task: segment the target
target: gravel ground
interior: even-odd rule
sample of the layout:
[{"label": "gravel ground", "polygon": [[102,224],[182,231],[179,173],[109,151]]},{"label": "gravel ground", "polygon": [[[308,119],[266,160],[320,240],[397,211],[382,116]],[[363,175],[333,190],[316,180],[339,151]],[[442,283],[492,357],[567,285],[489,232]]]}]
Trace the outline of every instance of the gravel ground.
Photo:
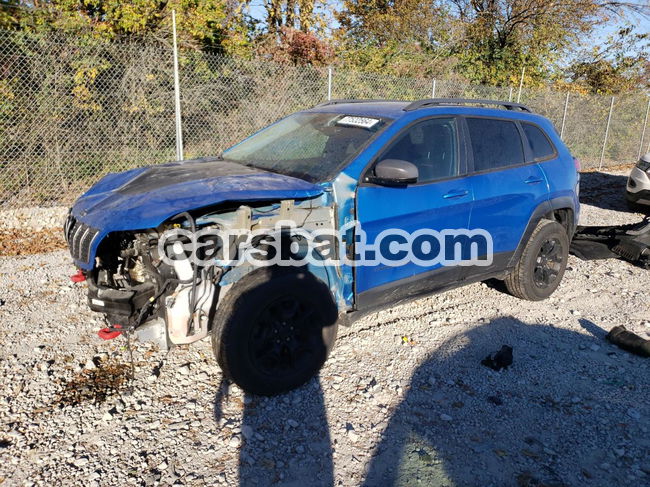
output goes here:
[{"label": "gravel ground", "polygon": [[[129,388],[126,340],[101,341],[95,334],[102,321],[85,307],[85,284],[73,285],[67,277],[75,271],[65,251],[0,259],[0,485],[235,485],[400,485],[519,486],[564,485],[633,486],[650,485],[650,362],[618,349],[603,339],[607,330],[621,323],[644,338],[650,336],[648,289],[650,272],[616,260],[583,262],[571,256],[565,278],[555,295],[546,302],[524,302],[479,283],[368,316],[340,333],[337,345],[319,377],[294,392],[273,399],[249,396],[223,381],[208,341],[164,353],[147,344],[134,345],[135,379]],[[593,174],[584,177],[582,221],[587,224],[614,224],[638,221],[640,216],[625,211],[621,197],[622,174]],[[497,373],[479,364],[481,359],[506,343],[514,348],[514,365]],[[0,224],[14,220],[4,212]]]}]

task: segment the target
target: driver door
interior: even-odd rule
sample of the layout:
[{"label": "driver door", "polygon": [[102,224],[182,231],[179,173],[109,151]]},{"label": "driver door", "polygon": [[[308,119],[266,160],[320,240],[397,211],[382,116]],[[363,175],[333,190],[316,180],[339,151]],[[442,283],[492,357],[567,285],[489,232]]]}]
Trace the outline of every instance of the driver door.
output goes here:
[{"label": "driver door", "polygon": [[[472,187],[464,177],[466,170],[464,146],[461,142],[458,120],[454,117],[436,117],[419,121],[407,127],[392,140],[374,163],[387,159],[407,160],[417,166],[419,175],[416,183],[398,187],[369,183],[364,176],[357,190],[357,218],[366,234],[367,242],[372,243],[383,230],[396,229],[412,233],[421,229],[437,230],[468,228],[473,199]],[[356,302],[359,310],[411,297],[453,284],[460,279],[461,274],[459,266],[444,267],[440,265],[424,266],[409,262],[400,266],[376,265],[372,266],[362,265],[356,267]]]}]

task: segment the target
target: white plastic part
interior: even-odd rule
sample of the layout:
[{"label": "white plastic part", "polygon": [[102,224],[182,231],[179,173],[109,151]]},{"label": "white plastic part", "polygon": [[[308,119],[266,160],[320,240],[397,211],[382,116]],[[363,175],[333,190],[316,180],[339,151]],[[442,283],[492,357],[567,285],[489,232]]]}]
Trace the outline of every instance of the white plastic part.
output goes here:
[{"label": "white plastic part", "polygon": [[182,281],[190,281],[193,277],[193,271],[190,259],[185,256],[183,245],[181,242],[178,241],[173,244],[173,249],[175,256],[174,265],[174,269],[176,273],[178,278]]},{"label": "white plastic part", "polygon": [[168,346],[166,334],[165,324],[164,320],[160,318],[157,318],[144,323],[141,327],[136,328],[135,332],[137,339],[141,342],[156,343],[161,350],[167,350]]},{"label": "white plastic part", "polygon": [[197,297],[196,308],[193,317],[194,333],[188,336],[188,326],[190,318],[190,299],[191,285],[186,285],[180,286],[174,294],[168,300],[168,304],[166,308],[166,319],[170,341],[175,344],[182,344],[191,343],[206,337],[208,333],[209,315],[214,298],[215,292],[214,284],[208,281],[200,281],[196,287],[196,293]]},{"label": "white plastic part", "polygon": [[208,333],[209,315],[215,296],[215,286],[211,281],[199,280],[195,288],[196,299],[195,304],[195,310],[192,317],[193,333],[188,335],[190,319],[190,295],[192,288],[191,282],[194,276],[193,268],[190,259],[186,257],[182,243],[177,241],[173,245],[173,249],[176,259],[173,264],[176,275],[183,283],[178,285],[174,293],[166,299],[166,321],[169,339],[174,344],[185,344],[194,342],[206,337]]},{"label": "white plastic part", "polygon": [[[167,299],[166,314],[166,322],[170,341],[175,344],[182,344],[191,343],[206,337],[208,333],[209,315],[215,296],[215,285],[210,281],[200,280],[195,287],[196,298],[194,315],[192,316],[194,332],[188,336],[188,326],[190,322],[190,302],[191,284],[180,284],[172,295]],[[174,260],[174,268],[178,278],[184,281],[190,281],[193,277],[193,270],[189,259]],[[182,245],[177,241],[174,245],[174,251],[178,256],[182,251]]]}]

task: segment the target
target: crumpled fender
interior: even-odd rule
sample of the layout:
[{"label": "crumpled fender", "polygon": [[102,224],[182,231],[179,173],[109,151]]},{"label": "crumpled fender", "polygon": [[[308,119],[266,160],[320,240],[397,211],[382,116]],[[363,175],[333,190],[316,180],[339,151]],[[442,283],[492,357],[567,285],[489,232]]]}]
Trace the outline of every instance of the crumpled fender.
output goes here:
[{"label": "crumpled fender", "polygon": [[229,201],[242,202],[312,198],[324,192],[322,187],[300,179],[247,167],[229,161],[213,160],[203,161],[195,160],[136,169],[122,173],[107,175],[76,201],[71,211],[73,218],[99,231],[91,243],[90,256],[87,262],[74,261],[76,265],[85,270],[92,269],[97,248],[102,239],[110,232],[155,228],[178,213],[216,205]]}]

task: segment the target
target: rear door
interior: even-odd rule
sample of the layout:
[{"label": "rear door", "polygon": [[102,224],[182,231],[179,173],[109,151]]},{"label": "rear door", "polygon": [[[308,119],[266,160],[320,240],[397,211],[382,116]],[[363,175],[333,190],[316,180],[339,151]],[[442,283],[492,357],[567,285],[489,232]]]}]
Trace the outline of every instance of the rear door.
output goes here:
[{"label": "rear door", "polygon": [[540,167],[531,157],[519,124],[515,120],[486,117],[467,117],[465,121],[471,149],[471,184],[474,196],[474,204],[470,220],[470,228],[486,230],[491,235],[493,244],[493,256],[492,265],[488,267],[467,267],[465,277],[504,270],[513,255],[536,208],[547,201],[549,188],[544,173]]},{"label": "rear door", "polygon": [[[557,146],[549,135],[556,139],[557,135],[549,122],[545,127],[529,122],[520,121],[520,125],[527,139],[533,160],[538,163],[544,173],[549,186],[549,199],[552,203],[553,208],[570,208],[579,209],[578,195],[579,191],[579,176],[573,159],[559,140]],[[577,224],[577,214],[574,214],[575,220],[568,223]]]}]

